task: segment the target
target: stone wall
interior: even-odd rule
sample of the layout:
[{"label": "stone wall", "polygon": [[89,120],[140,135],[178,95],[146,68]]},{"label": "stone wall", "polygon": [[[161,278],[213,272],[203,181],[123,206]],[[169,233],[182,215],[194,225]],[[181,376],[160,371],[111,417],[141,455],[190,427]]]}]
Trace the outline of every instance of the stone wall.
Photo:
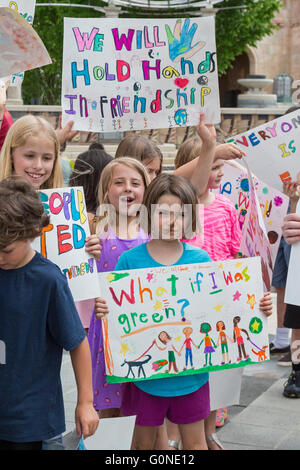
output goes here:
[{"label": "stone wall", "polygon": [[[292,76],[295,80],[300,79],[300,0],[283,0],[284,5],[274,19],[273,23],[277,25],[279,29],[270,36],[265,37],[262,41],[260,41],[255,49],[251,49],[250,56],[250,73],[264,74],[269,78],[273,78],[282,73],[286,73]],[[270,88],[266,90],[271,92]]]}]

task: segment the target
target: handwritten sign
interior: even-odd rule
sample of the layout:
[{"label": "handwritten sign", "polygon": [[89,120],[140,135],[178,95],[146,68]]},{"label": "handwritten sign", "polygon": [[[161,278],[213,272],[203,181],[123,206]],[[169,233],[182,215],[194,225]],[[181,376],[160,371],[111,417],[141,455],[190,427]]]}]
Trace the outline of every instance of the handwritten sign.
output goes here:
[{"label": "handwritten sign", "polygon": [[[286,285],[285,296],[285,303],[300,306],[299,278],[300,254],[300,242],[292,245],[289,264],[287,281]],[[296,213],[300,215],[300,201],[298,201]]]},{"label": "handwritten sign", "polygon": [[41,40],[28,21],[11,8],[0,8],[0,68],[2,77],[50,64],[51,60],[47,51]]},{"label": "handwritten sign", "polygon": [[[274,265],[278,250],[282,233],[282,225],[283,219],[288,210],[289,198],[279,191],[271,187],[263,181],[253,175],[253,184],[255,191],[258,200],[270,245],[273,265]],[[222,177],[222,181],[219,188],[219,192],[230,199],[238,211],[238,218],[241,230],[244,229],[250,202],[250,190],[248,176],[246,169],[240,165],[238,167],[225,163],[223,169],[224,176]]]},{"label": "handwritten sign", "polygon": [[205,112],[208,122],[216,123],[220,121],[220,111],[216,54],[214,17],[187,19],[153,19],[65,18],[62,91],[63,125],[72,120],[76,121],[73,128],[84,131],[99,132],[181,127],[198,124],[200,112]]},{"label": "handwritten sign", "polygon": [[[33,24],[35,9],[36,0],[19,0],[15,1],[7,0],[0,0],[0,7],[7,7],[12,9],[22,16],[29,24]],[[11,77],[5,77],[4,81],[11,80],[11,85],[21,86],[24,78],[24,73],[20,72],[21,73],[15,74]]]},{"label": "handwritten sign", "polygon": [[259,207],[259,203],[255,192],[252,175],[246,162],[244,162],[247,168],[247,174],[249,185],[249,202],[245,224],[243,228],[240,250],[243,256],[250,257],[261,256],[261,261],[262,275],[265,291],[270,291],[272,278],[273,267],[270,244],[266,231],[261,211]]},{"label": "handwritten sign", "polygon": [[86,238],[90,234],[84,195],[82,186],[81,187],[67,188],[47,190],[40,191],[40,197],[43,203],[45,211],[50,215],[50,224],[43,231],[42,236],[34,241],[33,247],[60,267],[61,270],[68,280],[69,284],[74,300],[78,301],[93,298],[99,296],[99,286],[95,259],[86,252],[85,247]]},{"label": "handwritten sign", "polygon": [[238,367],[267,360],[268,356],[268,334],[266,321],[258,306],[263,293],[260,258],[253,258],[210,263],[197,264],[105,273],[100,274],[102,295],[107,301],[110,313],[103,323],[107,380],[111,382],[121,382],[179,376]]},{"label": "handwritten sign", "polygon": [[235,136],[226,142],[233,142],[246,152],[248,165],[256,176],[277,190],[282,190],[282,182],[296,181],[300,166],[299,160],[300,140],[300,109],[296,111],[264,124],[245,133]]}]

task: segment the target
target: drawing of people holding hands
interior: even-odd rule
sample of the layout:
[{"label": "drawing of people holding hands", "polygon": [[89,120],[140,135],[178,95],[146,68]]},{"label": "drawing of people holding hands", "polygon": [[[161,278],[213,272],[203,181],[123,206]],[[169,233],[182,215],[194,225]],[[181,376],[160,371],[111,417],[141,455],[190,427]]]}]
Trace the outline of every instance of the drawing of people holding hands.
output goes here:
[{"label": "drawing of people holding hands", "polygon": [[158,336],[159,340],[167,347],[161,348],[157,343],[155,339],[154,341],[158,349],[162,351],[167,350],[168,354],[168,360],[169,364],[168,367],[168,371],[170,374],[172,366],[173,368],[175,373],[179,372],[176,364],[175,353],[174,355],[175,351],[179,356],[180,354],[181,353],[177,351],[172,341],[172,339],[166,331],[165,331],[160,332]]},{"label": "drawing of people holding hands", "polygon": [[204,339],[199,344],[198,348],[199,350],[203,342],[205,346],[204,350],[205,358],[205,365],[202,367],[206,367],[208,365],[207,362],[209,362],[209,365],[212,366],[211,358],[211,354],[216,351],[213,349],[217,347],[213,340],[208,334],[211,330],[211,325],[208,323],[202,323],[200,326],[200,333],[204,333],[205,335]]},{"label": "drawing of people holding hands", "polygon": [[222,360],[221,365],[223,365],[226,363],[225,359],[225,355],[226,355],[227,363],[230,364],[232,360],[229,360],[228,351],[228,341],[229,339],[231,343],[234,343],[234,340],[227,335],[224,330],[226,329],[223,321],[218,321],[216,325],[216,329],[219,334],[218,340],[217,343],[217,347],[219,346],[219,342],[221,344]]},{"label": "drawing of people holding hands", "polygon": [[186,370],[188,366],[188,362],[190,361],[190,365],[192,369],[194,369],[192,353],[192,343],[197,350],[197,346],[194,342],[190,337],[193,331],[192,327],[187,327],[183,329],[183,335],[184,333],[186,339],[185,340],[179,352],[180,355],[182,353],[181,352],[185,345],[185,366],[183,370]]}]

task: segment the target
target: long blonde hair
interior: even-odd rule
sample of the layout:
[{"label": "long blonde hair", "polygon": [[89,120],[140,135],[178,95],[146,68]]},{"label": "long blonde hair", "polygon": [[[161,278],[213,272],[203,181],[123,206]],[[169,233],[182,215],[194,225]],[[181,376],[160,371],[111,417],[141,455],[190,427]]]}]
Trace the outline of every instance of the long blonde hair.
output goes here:
[{"label": "long blonde hair", "polygon": [[52,172],[48,180],[42,184],[40,189],[49,189],[63,187],[63,177],[60,159],[59,150],[60,145],[55,131],[49,122],[42,118],[31,115],[27,115],[18,119],[10,128],[6,136],[0,155],[0,181],[14,174],[13,162],[12,153],[13,155],[13,150],[21,146],[25,145],[27,139],[32,136],[36,136],[41,133],[44,133],[49,139],[53,141],[55,152],[55,158]]},{"label": "long blonde hair", "polygon": [[113,176],[113,172],[116,166],[120,165],[124,165],[138,172],[142,178],[144,184],[145,190],[150,183],[150,178],[148,173],[145,167],[140,161],[130,157],[121,157],[112,161],[106,165],[102,172],[99,184],[98,193],[98,202],[100,210],[102,205],[108,208],[105,213],[106,214],[96,218],[96,226],[95,230],[98,236],[102,235],[107,228],[112,223],[114,214],[110,210],[111,205],[108,197],[108,193],[112,180]]}]

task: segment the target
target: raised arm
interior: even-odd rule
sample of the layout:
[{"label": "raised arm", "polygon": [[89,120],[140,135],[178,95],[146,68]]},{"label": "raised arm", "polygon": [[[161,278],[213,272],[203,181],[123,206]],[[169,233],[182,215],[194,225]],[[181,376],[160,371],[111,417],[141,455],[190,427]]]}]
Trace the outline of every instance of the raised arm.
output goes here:
[{"label": "raised arm", "polygon": [[212,164],[214,159],[216,144],[216,132],[214,126],[209,124],[205,124],[205,118],[204,114],[200,114],[200,121],[196,129],[197,132],[202,141],[201,151],[199,157],[198,157],[175,170],[174,174],[184,177],[190,181],[194,187],[199,197],[203,194],[206,189]]}]

